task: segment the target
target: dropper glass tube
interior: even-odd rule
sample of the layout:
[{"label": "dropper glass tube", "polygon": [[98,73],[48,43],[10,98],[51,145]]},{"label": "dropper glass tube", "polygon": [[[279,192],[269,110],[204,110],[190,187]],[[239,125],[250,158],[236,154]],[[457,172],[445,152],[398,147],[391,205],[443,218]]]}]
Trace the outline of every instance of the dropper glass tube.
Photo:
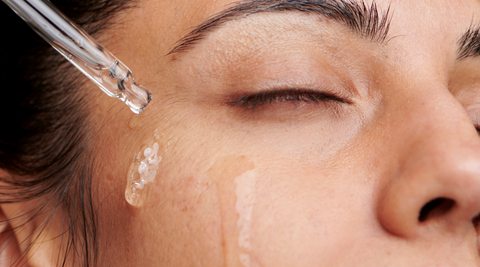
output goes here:
[{"label": "dropper glass tube", "polygon": [[150,92],[144,87],[136,83],[129,68],[118,59],[83,30],[64,15],[52,4],[48,1],[40,0],[2,0],[36,31],[36,32],[48,42],[61,54],[91,80],[99,86],[101,90],[111,97],[117,98],[123,101],[134,113],[139,114],[144,111],[152,97]]}]

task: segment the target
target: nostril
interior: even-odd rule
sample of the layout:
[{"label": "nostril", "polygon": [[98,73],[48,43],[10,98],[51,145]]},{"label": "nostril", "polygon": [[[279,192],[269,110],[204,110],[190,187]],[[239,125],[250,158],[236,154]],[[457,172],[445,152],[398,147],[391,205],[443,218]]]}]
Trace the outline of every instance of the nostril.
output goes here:
[{"label": "nostril", "polygon": [[480,214],[476,215],[472,220],[473,225],[474,223],[475,230],[476,228],[478,233],[480,229]]},{"label": "nostril", "polygon": [[455,205],[455,201],[451,199],[445,198],[437,198],[430,201],[424,205],[420,211],[419,216],[418,218],[419,222],[423,222],[429,219],[436,217],[441,216],[445,214]]},{"label": "nostril", "polygon": [[480,254],[480,222],[480,214],[479,214],[473,218],[472,221],[473,224],[476,230],[477,234],[477,249],[479,256]]}]

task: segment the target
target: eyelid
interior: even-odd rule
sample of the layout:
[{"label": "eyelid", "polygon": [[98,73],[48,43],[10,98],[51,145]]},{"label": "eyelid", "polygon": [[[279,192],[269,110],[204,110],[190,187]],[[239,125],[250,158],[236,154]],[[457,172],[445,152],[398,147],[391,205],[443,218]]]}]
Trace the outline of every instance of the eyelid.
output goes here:
[{"label": "eyelid", "polygon": [[231,98],[233,100],[227,101],[227,104],[231,106],[239,106],[244,108],[253,109],[259,106],[275,103],[292,101],[293,102],[310,102],[319,103],[334,102],[348,104],[352,104],[352,101],[346,97],[343,97],[336,94],[320,90],[310,89],[300,89],[283,89],[269,90],[253,93],[238,95]]}]

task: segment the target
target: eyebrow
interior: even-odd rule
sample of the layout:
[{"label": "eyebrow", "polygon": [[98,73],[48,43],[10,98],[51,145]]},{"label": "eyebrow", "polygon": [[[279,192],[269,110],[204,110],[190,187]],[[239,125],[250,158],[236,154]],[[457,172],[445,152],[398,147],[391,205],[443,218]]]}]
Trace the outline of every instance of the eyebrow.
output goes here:
[{"label": "eyebrow", "polygon": [[480,27],[479,25],[473,26],[475,25],[471,25],[469,28],[463,35],[458,42],[459,47],[457,59],[460,60],[471,57],[475,57],[480,56]]},{"label": "eyebrow", "polygon": [[322,15],[327,18],[344,24],[360,36],[371,40],[375,42],[383,43],[388,35],[390,24],[389,8],[381,14],[374,0],[368,7],[363,1],[358,2],[354,0],[244,0],[235,3],[230,7],[211,17],[190,31],[187,35],[180,39],[171,51],[167,55],[184,52],[192,48],[198,43],[205,38],[207,34],[221,26],[227,22],[243,18],[253,14],[268,12],[297,11]]}]

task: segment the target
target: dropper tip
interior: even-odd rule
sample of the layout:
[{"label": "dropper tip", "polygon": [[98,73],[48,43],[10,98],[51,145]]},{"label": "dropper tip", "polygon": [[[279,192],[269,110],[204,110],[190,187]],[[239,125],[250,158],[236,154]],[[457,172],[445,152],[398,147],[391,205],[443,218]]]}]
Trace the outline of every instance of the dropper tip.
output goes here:
[{"label": "dropper tip", "polygon": [[150,102],[152,99],[152,95],[149,90],[142,86],[134,82],[131,87],[124,91],[125,100],[125,104],[136,114],[140,114],[145,111],[146,107]]}]

